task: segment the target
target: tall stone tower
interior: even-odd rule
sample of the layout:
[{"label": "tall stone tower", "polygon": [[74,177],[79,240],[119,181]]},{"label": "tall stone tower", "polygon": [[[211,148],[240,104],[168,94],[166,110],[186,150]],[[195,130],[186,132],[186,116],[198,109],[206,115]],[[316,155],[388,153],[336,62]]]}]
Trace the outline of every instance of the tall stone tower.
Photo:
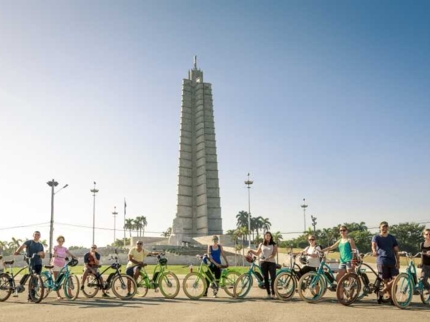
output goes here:
[{"label": "tall stone tower", "polygon": [[190,242],[192,238],[216,234],[222,234],[222,224],[218,172],[212,93],[211,83],[203,83],[203,72],[197,68],[197,57],[194,56],[194,69],[189,70],[188,79],[183,79],[180,138],[177,213],[173,222],[172,233],[170,244],[180,245],[184,240]]}]

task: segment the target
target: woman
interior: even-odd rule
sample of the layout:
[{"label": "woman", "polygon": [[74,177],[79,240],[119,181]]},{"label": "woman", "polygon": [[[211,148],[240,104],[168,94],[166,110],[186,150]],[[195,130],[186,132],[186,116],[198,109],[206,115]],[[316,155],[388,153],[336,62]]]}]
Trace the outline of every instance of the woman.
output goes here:
[{"label": "woman", "polygon": [[323,248],[323,252],[332,250],[338,247],[340,255],[339,263],[339,271],[336,277],[336,281],[339,281],[342,276],[346,273],[346,271],[350,272],[354,272],[354,266],[353,262],[354,252],[356,253],[356,247],[355,243],[353,239],[347,237],[348,230],[345,225],[340,225],[339,231],[341,235],[340,239],[330,246],[324,249]]},{"label": "woman", "polygon": [[430,276],[430,228],[426,228],[423,233],[424,240],[425,241],[420,244],[420,250],[422,254],[421,257],[421,266],[422,264],[421,278],[425,287],[427,290],[427,294],[429,294],[430,292],[430,284],[428,280],[429,280]]},{"label": "woman", "polygon": [[[249,253],[259,256],[261,253],[260,260],[260,265],[264,278],[265,286],[267,293],[267,298],[275,298],[274,285],[274,281],[276,277],[276,263],[275,259],[277,252],[277,246],[273,239],[273,235],[269,232],[265,232],[263,243],[261,243],[256,251],[250,250]],[[269,282],[269,273],[270,275],[270,285]]]},{"label": "woman", "polygon": [[[69,256],[73,258],[77,258],[69,252],[67,248],[63,246],[65,240],[64,236],[58,236],[57,241],[58,245],[54,247],[54,251],[52,260],[51,265],[55,266],[53,268],[54,280],[56,280],[59,272],[65,265],[65,259],[68,255]],[[61,296],[58,289],[57,292],[57,299],[59,300],[63,298]]]},{"label": "woman", "polygon": [[312,271],[316,271],[320,264],[320,256],[322,251],[320,246],[316,244],[316,239],[314,235],[309,235],[308,238],[309,246],[306,247],[300,254],[306,257],[306,263],[301,269],[301,275],[303,275],[308,272]]},{"label": "woman", "polygon": [[[221,255],[224,259],[228,268],[228,262],[227,258],[224,253],[222,246],[218,244],[219,240],[218,236],[214,235],[212,239],[213,243],[212,245],[208,245],[208,249],[207,254],[209,255],[209,259],[210,263],[209,268],[212,272],[218,282],[221,275]],[[207,286],[205,292],[203,296],[207,296],[208,288],[211,282],[207,277]],[[214,288],[214,298],[218,297],[217,296],[218,288]]]}]

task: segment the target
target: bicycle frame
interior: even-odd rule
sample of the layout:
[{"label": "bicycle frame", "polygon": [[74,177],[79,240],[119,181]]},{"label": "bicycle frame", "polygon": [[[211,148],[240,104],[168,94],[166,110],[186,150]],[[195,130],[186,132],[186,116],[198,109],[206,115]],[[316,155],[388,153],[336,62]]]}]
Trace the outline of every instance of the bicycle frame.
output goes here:
[{"label": "bicycle frame", "polygon": [[44,275],[47,279],[44,285],[44,287],[54,291],[60,290],[65,280],[66,281],[71,275],[67,261],[66,263],[61,269],[58,273],[57,277],[54,281],[54,276],[51,270],[43,271],[40,275]]},{"label": "bicycle frame", "polygon": [[[144,281],[146,287],[150,289],[157,289],[158,287],[160,276],[166,271],[167,265],[161,265],[158,261],[153,270],[152,276],[152,280],[149,276],[145,268],[145,266],[141,267],[140,271],[140,275],[142,278],[143,283]],[[160,255],[158,255],[158,259],[161,259]],[[154,277],[156,277],[155,281]],[[143,285],[138,285],[141,286]]]}]

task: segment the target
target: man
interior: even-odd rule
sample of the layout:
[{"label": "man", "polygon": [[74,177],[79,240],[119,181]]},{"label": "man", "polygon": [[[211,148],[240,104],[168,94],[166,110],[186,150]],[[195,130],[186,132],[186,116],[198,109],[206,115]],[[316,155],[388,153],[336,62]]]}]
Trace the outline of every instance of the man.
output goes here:
[{"label": "man", "polygon": [[[85,270],[83,274],[82,279],[81,290],[84,290],[84,285],[88,275],[88,273],[92,273],[96,275],[97,277],[98,273],[99,263],[101,257],[100,255],[97,251],[97,247],[96,245],[92,245],[89,252],[84,255],[84,264],[86,269]],[[109,296],[103,289],[103,292],[102,297],[109,297]],[[103,279],[100,275],[100,281],[103,285]]]},{"label": "man", "polygon": [[[35,231],[33,234],[33,240],[28,240],[21,245],[15,252],[14,255],[20,255],[22,250],[26,249],[26,254],[29,258],[31,267],[35,273],[40,274],[42,269],[42,260],[45,256],[44,248],[42,244],[39,242],[41,235],[39,231]],[[28,298],[30,301],[30,292]],[[17,292],[14,297],[18,296]]]},{"label": "man", "polygon": [[[126,268],[126,274],[132,277],[137,281],[140,273],[141,268],[147,265],[142,261],[148,256],[155,256],[159,255],[159,252],[151,252],[143,249],[143,241],[137,241],[136,246],[129,251],[128,258],[128,262]],[[130,294],[131,288],[131,283],[128,283],[128,290]],[[153,277],[154,283],[156,279],[156,276]]]},{"label": "man", "polygon": [[400,262],[399,257],[399,251],[398,244],[396,238],[392,235],[388,233],[388,224],[385,220],[379,224],[380,232],[378,235],[373,236],[372,241],[372,248],[373,256],[377,256],[377,266],[379,275],[382,280],[383,278],[384,285],[384,289],[382,290],[382,294],[379,294],[378,303],[381,303],[383,293],[387,293],[390,294],[390,290],[394,279],[399,273]]}]

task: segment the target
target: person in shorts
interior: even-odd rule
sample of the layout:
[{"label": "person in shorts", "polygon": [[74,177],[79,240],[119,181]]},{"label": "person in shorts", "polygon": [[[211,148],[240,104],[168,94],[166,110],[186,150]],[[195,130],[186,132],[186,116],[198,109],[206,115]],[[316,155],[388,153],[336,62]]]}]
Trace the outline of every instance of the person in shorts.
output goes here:
[{"label": "person in shorts", "polygon": [[[97,251],[97,247],[96,245],[92,245],[89,252],[84,255],[84,260],[85,270],[83,274],[82,279],[81,290],[84,290],[85,282],[89,273],[93,273],[97,276],[99,275],[99,271],[98,270],[100,262],[101,256]],[[103,292],[102,297],[109,297],[109,296],[104,289]],[[100,275],[100,281],[103,286],[103,279]]]},{"label": "person in shorts", "polygon": [[[159,255],[159,252],[151,252],[143,249],[143,241],[137,241],[136,246],[130,249],[128,256],[128,262],[126,268],[126,274],[134,278],[136,282],[140,273],[141,268],[148,265],[144,263],[144,259],[148,256],[155,256]],[[131,283],[128,283],[128,291],[130,294],[131,288]],[[155,283],[155,275],[153,279]]]},{"label": "person in shorts", "polygon": [[397,241],[395,237],[388,233],[388,223],[384,221],[379,224],[380,233],[372,237],[372,248],[373,256],[377,256],[377,263],[378,273],[381,279],[383,279],[384,284],[384,288],[379,296],[378,301],[379,305],[382,301],[382,298],[385,293],[388,298],[390,296],[392,283],[394,279],[399,273],[400,262],[399,257],[399,249]]},{"label": "person in shorts", "polygon": [[344,224],[339,227],[339,231],[341,236],[339,240],[338,240],[332,245],[324,249],[323,248],[323,252],[332,250],[338,247],[340,256],[339,259],[339,271],[336,277],[337,283],[343,275],[347,272],[354,272],[354,255],[356,252],[356,247],[355,243],[353,239],[347,236],[348,230]]},{"label": "person in shorts", "polygon": [[[53,256],[51,261],[51,265],[54,266],[52,270],[54,276],[54,280],[56,280],[59,273],[66,263],[65,259],[68,255],[69,256],[75,259],[76,258],[74,255],[69,252],[67,248],[63,246],[65,240],[64,236],[58,236],[57,239],[57,245],[54,247],[53,252]],[[57,299],[62,299],[61,295],[60,294],[58,289],[57,292]]]}]

